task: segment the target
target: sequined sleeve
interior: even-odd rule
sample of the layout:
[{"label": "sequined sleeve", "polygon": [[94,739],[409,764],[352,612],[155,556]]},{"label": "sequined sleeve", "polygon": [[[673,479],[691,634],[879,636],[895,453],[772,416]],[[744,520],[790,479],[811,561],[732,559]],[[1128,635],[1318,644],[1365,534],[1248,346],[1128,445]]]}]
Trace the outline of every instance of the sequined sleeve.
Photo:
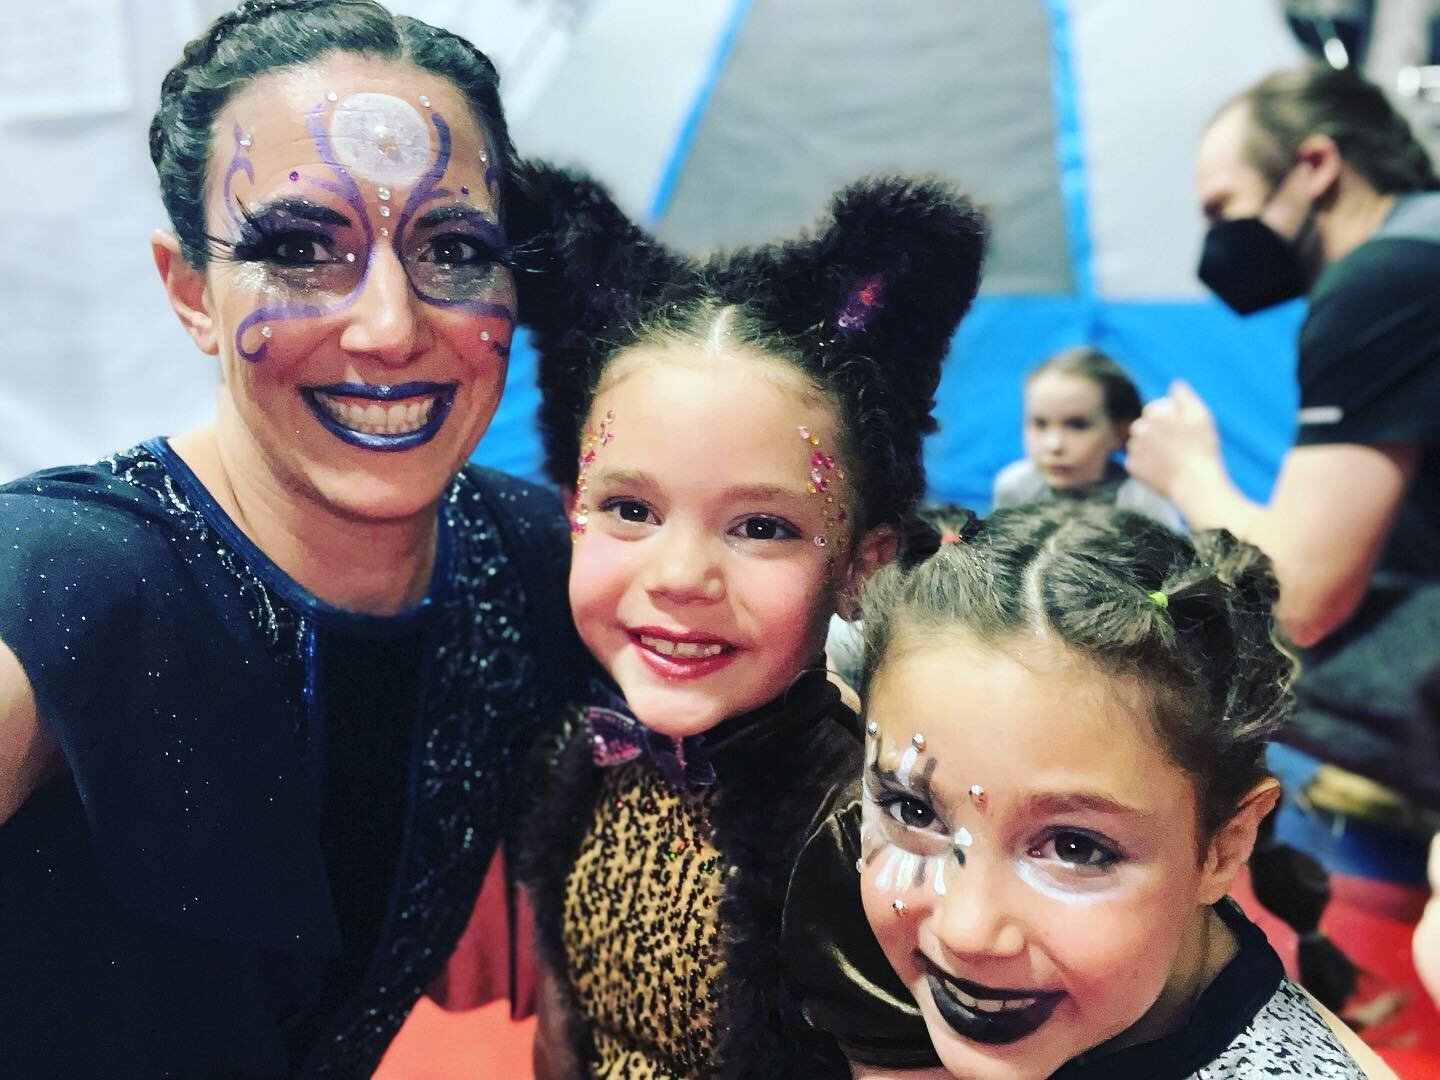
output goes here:
[{"label": "sequined sleeve", "polygon": [[804,844],[794,869],[786,899],[782,931],[782,947],[787,974],[811,1025],[836,1037],[850,1061],[878,1067],[917,1068],[939,1066],[918,1007],[885,958],[868,925],[861,904],[858,872],[860,808],[858,782],[839,799],[837,807]]}]

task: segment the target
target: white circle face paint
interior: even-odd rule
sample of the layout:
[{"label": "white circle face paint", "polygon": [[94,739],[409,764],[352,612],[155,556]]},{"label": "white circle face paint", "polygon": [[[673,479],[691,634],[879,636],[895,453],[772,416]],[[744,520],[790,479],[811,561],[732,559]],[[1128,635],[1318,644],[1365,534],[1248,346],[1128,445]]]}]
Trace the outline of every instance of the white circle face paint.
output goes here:
[{"label": "white circle face paint", "polygon": [[332,145],[338,162],[359,178],[401,186],[410,185],[423,174],[432,160],[431,133],[421,115],[407,102],[388,94],[360,93],[343,100],[334,111],[330,127]]}]

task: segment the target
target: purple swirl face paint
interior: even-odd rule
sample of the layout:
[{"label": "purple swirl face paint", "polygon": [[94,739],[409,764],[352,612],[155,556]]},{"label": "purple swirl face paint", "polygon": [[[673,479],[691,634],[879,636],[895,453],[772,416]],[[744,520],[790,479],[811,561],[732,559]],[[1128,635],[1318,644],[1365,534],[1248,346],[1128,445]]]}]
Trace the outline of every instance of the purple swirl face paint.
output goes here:
[{"label": "purple swirl face paint", "polygon": [[[410,186],[409,194],[393,227],[380,226],[380,236],[400,256],[415,295],[429,303],[514,321],[511,307],[486,296],[486,277],[493,277],[494,263],[450,265],[408,245],[417,212],[426,205],[454,197],[453,191],[440,185],[451,160],[452,138],[449,124],[438,111],[429,114],[434,130],[434,148],[424,120],[410,104],[387,94],[360,93],[333,107],[327,127],[323,102],[306,114],[306,130],[329,176],[318,178],[291,170],[291,182],[318,187],[339,196],[352,210],[364,234],[366,257],[354,286],[342,297],[322,304],[300,297],[262,305],[240,322],[235,334],[236,352],[250,362],[263,361],[269,343],[263,340],[247,348],[253,330],[277,321],[336,313],[351,306],[364,290],[376,253],[376,232],[356,177],[375,183],[381,197],[380,218],[391,219],[391,193]],[[476,207],[458,207],[437,215],[423,215],[418,224],[432,231],[435,225],[453,223],[461,226],[451,246],[495,251],[504,246],[504,234],[498,222]],[[225,178],[226,208],[238,232],[246,226],[232,188],[234,175],[242,172],[253,181],[255,172],[238,124],[235,130],[235,150]],[[496,350],[508,352],[508,332],[503,342],[492,336]],[[499,182],[492,169],[486,173],[487,185]]]},{"label": "purple swirl face paint", "polygon": [[[422,304],[478,318],[466,329],[476,348],[499,359],[501,385],[514,319],[510,279],[497,259],[506,244],[494,202],[469,199],[470,185],[444,186],[444,177],[452,165],[453,134],[444,114],[428,108],[424,116],[405,100],[388,94],[363,92],[341,99],[332,92],[305,114],[304,131],[318,160],[284,168],[277,197],[253,207],[235,190],[238,176],[255,182],[254,140],[237,125],[223,187],[226,213],[234,233],[235,262],[243,263],[263,301],[237,322],[233,337],[235,353],[252,365],[264,362],[284,323],[338,314],[358,303],[374,277],[379,259],[394,258],[403,270],[411,292]],[[338,381],[300,387],[302,400],[324,429],[351,445],[370,450],[405,450],[426,444],[438,434],[456,402],[458,382],[414,379],[392,384],[347,377]]]}]

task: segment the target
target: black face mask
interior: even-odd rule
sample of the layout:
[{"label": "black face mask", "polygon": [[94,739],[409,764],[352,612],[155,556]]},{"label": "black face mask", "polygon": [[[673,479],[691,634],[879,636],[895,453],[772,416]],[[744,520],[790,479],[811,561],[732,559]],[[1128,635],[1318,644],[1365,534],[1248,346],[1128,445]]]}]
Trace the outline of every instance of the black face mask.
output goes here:
[{"label": "black face mask", "polygon": [[1207,232],[1198,272],[1199,279],[1233,310],[1243,316],[1303,295],[1309,290],[1301,262],[1294,248],[1257,217],[1217,221]]}]

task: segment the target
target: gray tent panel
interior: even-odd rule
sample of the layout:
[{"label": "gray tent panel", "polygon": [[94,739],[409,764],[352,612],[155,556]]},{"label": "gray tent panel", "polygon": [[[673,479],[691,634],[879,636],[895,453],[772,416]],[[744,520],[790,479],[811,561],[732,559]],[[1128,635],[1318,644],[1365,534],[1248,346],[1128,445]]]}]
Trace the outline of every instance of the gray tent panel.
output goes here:
[{"label": "gray tent panel", "polygon": [[1004,5],[932,0],[880,5],[870,0],[754,0],[700,122],[659,229],[663,239],[692,252],[758,242],[815,220],[833,189],[862,174],[892,171],[932,173],[957,181],[990,209],[996,234],[984,291],[994,293],[1068,293],[1072,286],[1055,154],[1049,24],[1043,0],[1014,0]]}]

